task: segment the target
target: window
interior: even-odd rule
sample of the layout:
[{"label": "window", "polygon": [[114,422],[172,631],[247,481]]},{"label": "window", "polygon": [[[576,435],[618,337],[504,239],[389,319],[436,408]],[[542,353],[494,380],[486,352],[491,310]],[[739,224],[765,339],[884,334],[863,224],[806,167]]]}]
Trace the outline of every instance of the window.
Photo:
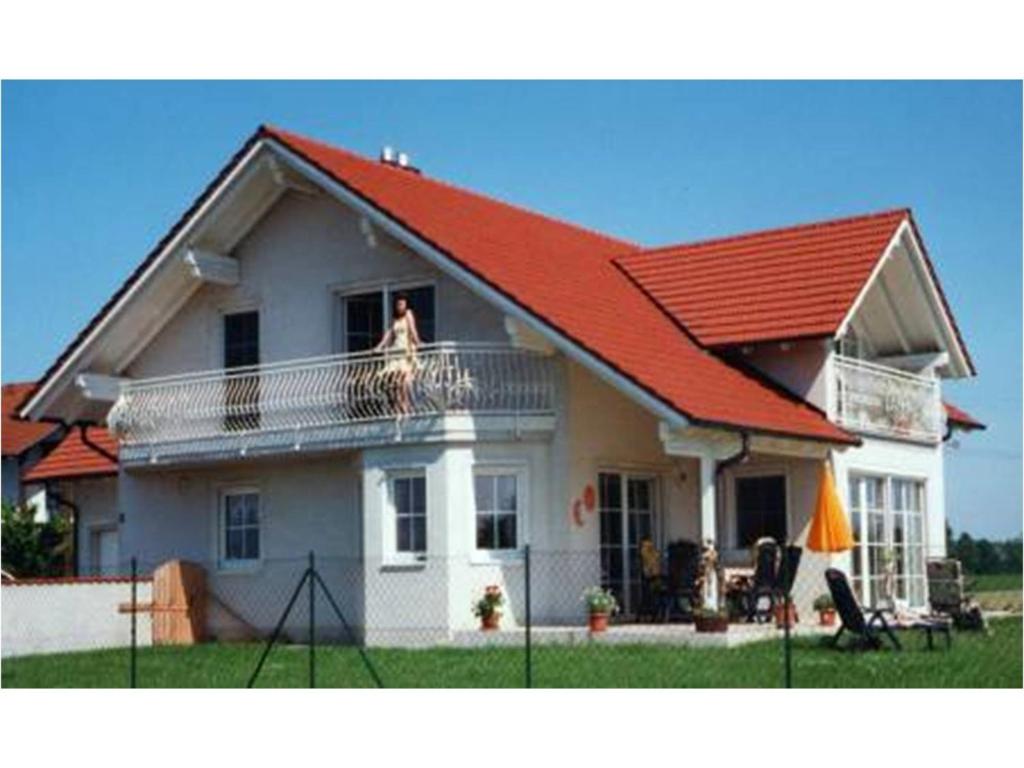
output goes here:
[{"label": "window", "polygon": [[222,497],[222,546],[223,560],[229,563],[234,562],[257,561],[260,557],[260,499],[258,491],[246,489],[225,492]]},{"label": "window", "polygon": [[909,607],[924,607],[926,598],[924,507],[924,481],[874,475],[851,475],[849,482],[851,521],[855,543],[852,555],[851,581],[855,592],[867,605],[876,605],[886,597],[887,561],[892,563],[892,598]]},{"label": "window", "polygon": [[341,303],[343,352],[357,352],[372,349],[380,340],[385,329],[390,327],[394,297],[399,293],[404,293],[415,316],[420,339],[425,344],[434,342],[436,323],[435,290],[433,286],[401,287],[387,286],[381,289],[342,296]]},{"label": "window", "polygon": [[785,475],[768,475],[762,476],[737,477],[735,481],[736,513],[736,542],[738,547],[744,548],[753,546],[759,538],[770,537],[781,544],[787,540],[786,480]]},{"label": "window", "polygon": [[598,477],[599,528],[602,586],[615,594],[625,614],[634,614],[639,605],[641,582],[640,544],[646,538],[658,545],[657,483],[654,477],[612,472],[601,472]]},{"label": "window", "polygon": [[394,552],[400,555],[423,556],[427,548],[426,539],[426,480],[424,474],[403,474],[394,476],[389,480],[390,503],[394,520]]},{"label": "window", "polygon": [[224,367],[229,369],[250,366],[259,364],[259,313],[255,310],[224,315]]},{"label": "window", "polygon": [[[228,374],[224,384],[224,428],[229,431],[242,431],[258,429],[260,425],[259,401],[260,385],[258,373]],[[228,370],[258,365],[260,361],[259,348],[259,315],[256,310],[224,315],[223,353],[224,367]]]},{"label": "window", "polygon": [[521,481],[521,473],[505,469],[478,469],[474,473],[476,546],[477,550],[496,551],[517,550],[522,535],[519,522],[523,501],[521,493],[525,483]]}]

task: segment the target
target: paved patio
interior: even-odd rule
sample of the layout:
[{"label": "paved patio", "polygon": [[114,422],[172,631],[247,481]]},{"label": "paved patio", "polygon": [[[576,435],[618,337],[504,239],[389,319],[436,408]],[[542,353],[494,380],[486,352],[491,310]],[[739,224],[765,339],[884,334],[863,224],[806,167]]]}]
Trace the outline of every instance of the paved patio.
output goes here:
[{"label": "paved patio", "polygon": [[[736,647],[759,641],[781,639],[784,633],[773,624],[752,624],[742,623],[730,624],[726,633],[697,633],[693,624],[676,623],[660,624],[623,623],[610,626],[605,633],[591,634],[585,626],[535,626],[532,630],[532,643],[540,644],[581,645],[595,643],[614,645],[629,645],[644,644],[695,647]],[[453,635],[451,645],[458,647],[504,646],[522,646],[525,641],[525,629],[518,627],[489,632],[474,630],[457,631]],[[813,623],[799,623],[791,629],[792,636],[821,636],[834,633],[837,627],[823,627]]]}]

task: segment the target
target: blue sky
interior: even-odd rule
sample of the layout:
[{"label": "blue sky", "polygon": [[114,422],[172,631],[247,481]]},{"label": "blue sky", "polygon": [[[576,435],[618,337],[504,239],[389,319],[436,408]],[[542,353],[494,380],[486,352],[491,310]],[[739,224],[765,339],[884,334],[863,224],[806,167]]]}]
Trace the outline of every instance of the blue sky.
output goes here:
[{"label": "blue sky", "polygon": [[947,385],[947,396],[989,424],[988,432],[967,436],[948,454],[947,507],[955,528],[993,536],[1021,532],[1021,386],[1022,132],[1020,83],[54,83],[4,82],[2,88],[2,380],[36,378],[164,233],[259,122],[270,122],[373,155],[386,143],[408,150],[427,173],[642,243],[660,244],[906,205],[911,205],[979,370],[979,378]]}]

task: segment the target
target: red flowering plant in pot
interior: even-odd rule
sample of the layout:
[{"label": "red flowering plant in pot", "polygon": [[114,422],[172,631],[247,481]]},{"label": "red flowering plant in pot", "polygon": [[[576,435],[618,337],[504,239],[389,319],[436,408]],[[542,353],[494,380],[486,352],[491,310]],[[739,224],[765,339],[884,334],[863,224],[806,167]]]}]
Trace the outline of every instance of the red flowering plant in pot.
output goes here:
[{"label": "red flowering plant in pot", "polygon": [[618,611],[618,603],[613,593],[599,586],[594,586],[584,591],[582,598],[587,607],[588,613],[588,625],[590,633],[598,633],[607,630],[609,617]]},{"label": "red flowering plant in pot", "polygon": [[474,603],[473,614],[481,620],[481,629],[487,631],[498,630],[501,616],[500,608],[504,605],[504,597],[500,587],[496,585],[486,586],[483,596]]},{"label": "red flowering plant in pot", "polygon": [[823,594],[814,599],[813,606],[814,610],[818,612],[820,625],[825,626],[834,626],[836,619],[836,610],[831,596],[827,594]]}]

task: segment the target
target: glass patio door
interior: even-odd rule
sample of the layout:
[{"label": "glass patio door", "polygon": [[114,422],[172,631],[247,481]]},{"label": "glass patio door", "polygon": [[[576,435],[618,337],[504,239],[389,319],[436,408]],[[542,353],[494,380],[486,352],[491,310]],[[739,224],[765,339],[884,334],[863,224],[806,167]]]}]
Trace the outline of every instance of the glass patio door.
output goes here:
[{"label": "glass patio door", "polygon": [[609,472],[599,473],[600,546],[602,586],[614,593],[624,614],[632,615],[639,604],[641,571],[639,551],[640,542],[646,538],[656,542],[656,485],[653,477]]},{"label": "glass patio door", "polygon": [[913,608],[924,607],[926,600],[924,496],[924,483],[918,480],[872,475],[850,475],[850,499],[851,521],[855,542],[852,558],[852,587],[866,605],[876,605],[885,598],[887,562],[892,562],[892,597],[898,605]]}]

